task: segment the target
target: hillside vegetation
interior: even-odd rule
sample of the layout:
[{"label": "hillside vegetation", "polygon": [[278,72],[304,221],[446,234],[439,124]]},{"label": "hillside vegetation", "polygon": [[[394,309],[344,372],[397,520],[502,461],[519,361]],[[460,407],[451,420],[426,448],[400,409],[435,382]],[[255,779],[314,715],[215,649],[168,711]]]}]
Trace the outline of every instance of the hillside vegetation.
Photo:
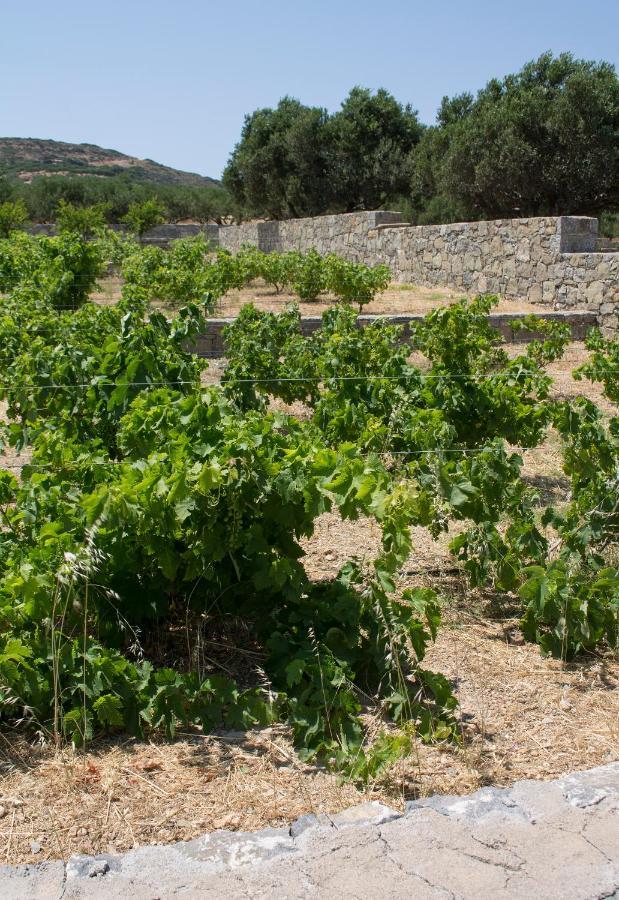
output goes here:
[{"label": "hillside vegetation", "polygon": [[161,184],[212,187],[218,186],[219,182],[215,179],[175,169],[148,159],[143,160],[117,151],[85,143],[75,144],[52,140],[29,138],[0,137],[0,176],[16,177],[27,183],[37,176],[46,175],[92,175],[102,177],[124,175],[132,181]]},{"label": "hillside vegetation", "polygon": [[0,137],[0,235],[3,230],[1,222],[8,215],[6,203],[13,209],[19,204],[21,223],[57,221],[66,203],[81,209],[93,207],[110,223],[123,221],[133,207],[156,203],[161,212],[160,220],[174,222],[186,219],[197,221],[221,221],[226,217],[237,216],[234,202],[225,188],[215,179],[174,169],[149,160],[143,160],[91,144],[73,144],[50,140]]}]

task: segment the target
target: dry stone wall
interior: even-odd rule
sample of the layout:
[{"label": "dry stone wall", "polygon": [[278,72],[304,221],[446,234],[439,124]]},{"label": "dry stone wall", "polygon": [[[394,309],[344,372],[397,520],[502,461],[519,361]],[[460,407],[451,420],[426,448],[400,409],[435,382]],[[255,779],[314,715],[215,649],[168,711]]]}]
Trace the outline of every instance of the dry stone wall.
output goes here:
[{"label": "dry stone wall", "polygon": [[390,266],[395,281],[430,286],[446,286],[469,293],[490,292],[515,301],[524,300],[557,310],[589,310],[595,313],[605,334],[614,334],[618,329],[619,293],[619,253],[596,252],[598,220],[586,217],[543,217],[428,226],[411,226],[401,221],[399,213],[379,211],[223,227],[219,229],[219,245],[235,251],[244,243],[254,244],[265,251],[307,250],[313,247],[320,253],[334,252],[351,260],[372,265],[384,263]]},{"label": "dry stone wall", "polygon": [[377,229],[368,233],[368,245],[374,258],[390,265],[398,281],[432,286],[440,285],[475,293],[482,292],[497,293],[507,299],[538,303],[553,309],[586,309],[595,313],[603,330],[609,334],[617,331],[619,304],[619,254],[594,252],[597,242],[597,219],[582,217],[547,217],[431,226]]},{"label": "dry stone wall", "polygon": [[219,246],[235,253],[244,244],[252,244],[267,252],[284,252],[290,250],[306,251],[313,248],[322,254],[333,252],[361,262],[368,255],[368,236],[371,230],[388,224],[401,222],[400,213],[384,211],[371,211],[291,220],[248,223],[237,226],[224,226],[219,229]]}]

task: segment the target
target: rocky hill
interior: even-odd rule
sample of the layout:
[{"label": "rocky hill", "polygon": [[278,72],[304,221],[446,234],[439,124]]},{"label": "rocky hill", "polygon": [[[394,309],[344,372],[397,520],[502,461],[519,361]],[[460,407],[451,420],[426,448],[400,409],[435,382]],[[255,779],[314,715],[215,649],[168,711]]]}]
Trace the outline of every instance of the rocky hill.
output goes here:
[{"label": "rocky hill", "polygon": [[37,176],[62,175],[85,175],[107,177],[125,174],[133,181],[165,184],[216,187],[220,183],[215,179],[174,169],[148,159],[139,159],[117,151],[90,144],[75,144],[42,139],[5,137],[0,139],[0,176],[16,177],[27,183]]}]

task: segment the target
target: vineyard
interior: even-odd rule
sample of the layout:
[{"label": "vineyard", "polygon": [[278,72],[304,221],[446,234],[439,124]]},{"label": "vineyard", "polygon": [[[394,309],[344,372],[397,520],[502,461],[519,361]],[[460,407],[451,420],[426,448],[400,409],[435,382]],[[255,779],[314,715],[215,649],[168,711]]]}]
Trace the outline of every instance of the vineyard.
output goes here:
[{"label": "vineyard", "polygon": [[[105,230],[93,241],[68,228],[52,239],[14,234],[0,242],[0,344],[4,466],[0,474],[0,712],[4,726],[82,748],[103,734],[155,735],[285,725],[301,760],[337,771],[354,784],[371,783],[423,745],[467,746],[456,681],[427,662],[453,598],[444,592],[444,578],[402,577],[415,559],[417,542],[444,548],[444,568],[466,581],[465,602],[479,611],[482,596],[509,607],[525,641],[566,668],[585,658],[612,663],[619,648],[619,345],[592,332],[574,378],[583,384],[582,396],[560,395],[551,374],[569,349],[568,329],[525,316],[519,326],[543,335],[516,350],[506,347],[487,322],[497,297],[466,299],[433,311],[414,330],[412,347],[401,342],[399,328],[379,321],[360,330],[356,314],[390,284],[389,271],[310,253],[210,252],[200,239],[178,241],[167,252]],[[325,311],[321,330],[303,336],[298,306],[275,314],[246,304],[226,333],[226,365],[218,380],[207,384],[207,363],[188,351],[219,299],[260,277],[276,294],[286,289],[308,304],[327,292],[339,299]],[[358,536],[335,570],[316,574],[307,563],[307,546],[326,523],[377,537],[369,542]],[[528,460],[551,440],[559,456],[567,489],[549,500],[527,474]],[[104,307],[89,300],[109,264],[123,275],[119,303]]]}]

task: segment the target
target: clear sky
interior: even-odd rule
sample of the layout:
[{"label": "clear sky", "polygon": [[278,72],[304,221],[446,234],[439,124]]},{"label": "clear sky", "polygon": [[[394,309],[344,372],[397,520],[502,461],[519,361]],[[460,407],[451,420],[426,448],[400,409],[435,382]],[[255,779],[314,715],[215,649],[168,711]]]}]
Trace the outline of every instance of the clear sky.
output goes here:
[{"label": "clear sky", "polygon": [[36,137],[97,144],[180,168],[218,177],[240,132],[244,114],[258,107],[275,105],[285,93],[334,111],[353,85],[387,88],[402,102],[411,102],[424,122],[432,123],[442,96],[480,88],[491,77],[510,73],[545,50],[574,52],[580,58],[609,60],[619,67],[619,0],[416,0],[218,0],[101,0],[0,0],[0,136]]}]

